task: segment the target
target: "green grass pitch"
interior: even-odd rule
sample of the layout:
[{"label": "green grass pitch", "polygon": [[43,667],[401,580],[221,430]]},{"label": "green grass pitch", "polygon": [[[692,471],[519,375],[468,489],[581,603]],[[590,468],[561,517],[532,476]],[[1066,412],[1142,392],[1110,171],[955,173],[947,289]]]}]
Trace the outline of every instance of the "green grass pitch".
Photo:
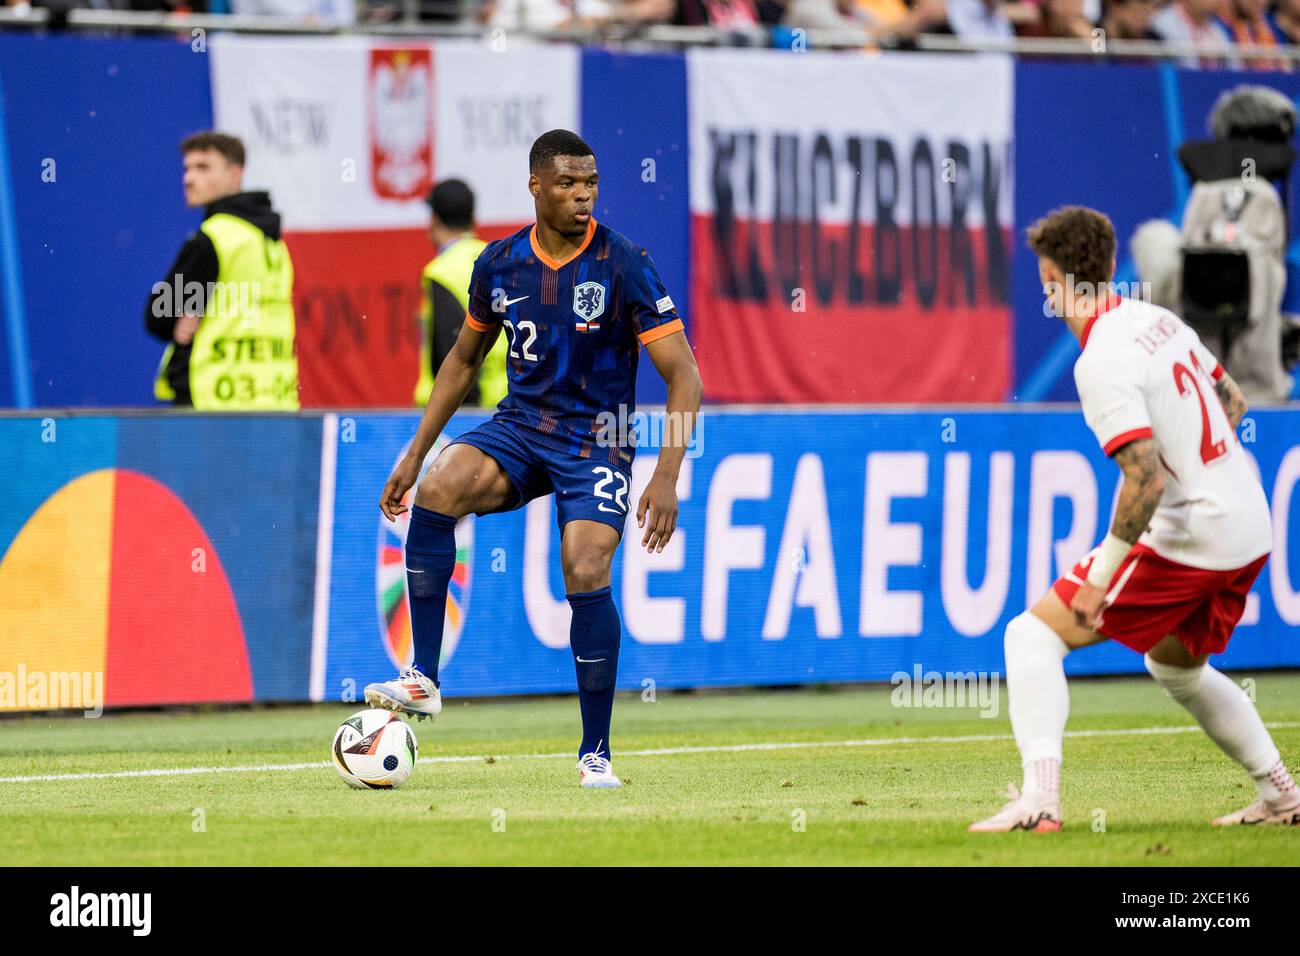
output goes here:
[{"label": "green grass pitch", "polygon": [[[615,709],[615,767],[626,783],[622,791],[581,791],[573,764],[578,707],[572,697],[481,702],[449,701],[438,722],[415,724],[423,760],[406,786],[391,792],[349,790],[326,761],[331,733],[358,704],[105,716],[100,719],[21,717],[0,720],[0,777],[312,763],[309,768],[0,782],[0,865],[35,865],[460,864],[1293,865],[1300,852],[1300,831],[1271,828],[1211,829],[1207,819],[1254,799],[1242,773],[1190,724],[1190,718],[1149,679],[1074,681],[1063,772],[1065,828],[1060,834],[971,835],[963,827],[1000,806],[1005,785],[1020,776],[1003,701],[997,718],[981,718],[975,709],[893,707],[889,687],[660,694],[656,703],[621,695]],[[1258,705],[1290,765],[1300,764],[1300,674],[1255,674]]]}]

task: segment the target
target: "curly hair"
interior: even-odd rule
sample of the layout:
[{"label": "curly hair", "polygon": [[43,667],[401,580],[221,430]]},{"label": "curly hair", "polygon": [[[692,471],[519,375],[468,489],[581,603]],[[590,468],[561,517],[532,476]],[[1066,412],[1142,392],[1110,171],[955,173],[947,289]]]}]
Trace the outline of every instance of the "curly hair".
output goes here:
[{"label": "curly hair", "polygon": [[530,172],[538,172],[558,156],[570,156],[577,157],[594,156],[594,150],[580,137],[571,131],[563,129],[554,129],[540,135],[531,147],[529,158]]},{"label": "curly hair", "polygon": [[1071,275],[1076,283],[1089,283],[1100,286],[1110,281],[1113,273],[1116,244],[1114,228],[1108,217],[1098,211],[1082,206],[1066,206],[1054,210],[1027,229],[1028,244],[1036,255],[1050,260],[1067,275]]}]

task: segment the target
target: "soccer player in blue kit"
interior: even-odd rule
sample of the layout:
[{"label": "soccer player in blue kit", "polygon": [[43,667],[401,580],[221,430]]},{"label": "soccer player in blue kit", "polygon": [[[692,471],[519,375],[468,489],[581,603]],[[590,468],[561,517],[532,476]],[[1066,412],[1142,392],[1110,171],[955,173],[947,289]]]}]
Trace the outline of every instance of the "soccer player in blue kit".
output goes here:
[{"label": "soccer player in blue kit", "polygon": [[578,763],[582,787],[615,788],[621,785],[610,764],[610,726],[621,633],[620,618],[610,590],[610,567],[626,522],[634,446],[609,431],[608,421],[627,421],[634,409],[637,362],[642,344],[668,387],[664,438],[655,470],[636,507],[643,547],[659,553],[672,536],[678,511],[676,480],[701,402],[702,382],[679,315],[646,251],[592,217],[599,185],[594,152],[577,134],[554,129],[540,136],[531,148],[528,186],[535,202],[536,224],[488,245],[474,263],[467,317],[454,347],[441,366],[409,452],[396,467],[382,493],[380,509],[390,521],[406,509],[401,499],[417,480],[423,460],[469,390],[498,335],[508,334],[508,393],[490,420],[453,440],[436,458],[415,491],[405,555],[414,649],[412,664],[395,679],[365,687],[365,700],[372,705],[431,719],[442,710],[437,678],[448,585],[455,562],[455,525],[461,517],[513,510],[538,497],[555,493],[566,595],[572,610],[570,645],[574,657],[583,730]]}]

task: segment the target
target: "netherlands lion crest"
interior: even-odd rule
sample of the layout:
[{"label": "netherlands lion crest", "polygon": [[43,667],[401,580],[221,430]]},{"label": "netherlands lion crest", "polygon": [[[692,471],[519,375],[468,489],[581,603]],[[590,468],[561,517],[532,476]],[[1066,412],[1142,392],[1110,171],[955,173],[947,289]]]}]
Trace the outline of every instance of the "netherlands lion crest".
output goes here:
[{"label": "netherlands lion crest", "polygon": [[576,328],[580,331],[589,331],[599,329],[599,324],[596,320],[603,314],[605,307],[605,288],[600,282],[588,281],[575,286],[574,293],[573,311],[577,317]]}]

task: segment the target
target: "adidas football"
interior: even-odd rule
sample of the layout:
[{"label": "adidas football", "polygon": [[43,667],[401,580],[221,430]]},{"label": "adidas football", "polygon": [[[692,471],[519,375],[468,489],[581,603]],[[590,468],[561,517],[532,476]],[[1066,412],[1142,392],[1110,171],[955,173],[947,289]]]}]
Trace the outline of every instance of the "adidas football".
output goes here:
[{"label": "adidas football", "polygon": [[414,732],[396,713],[381,709],[367,709],[352,715],[338,728],[333,740],[331,754],[338,773],[349,786],[358,789],[390,789],[400,786],[410,777],[416,762],[418,747]]}]

